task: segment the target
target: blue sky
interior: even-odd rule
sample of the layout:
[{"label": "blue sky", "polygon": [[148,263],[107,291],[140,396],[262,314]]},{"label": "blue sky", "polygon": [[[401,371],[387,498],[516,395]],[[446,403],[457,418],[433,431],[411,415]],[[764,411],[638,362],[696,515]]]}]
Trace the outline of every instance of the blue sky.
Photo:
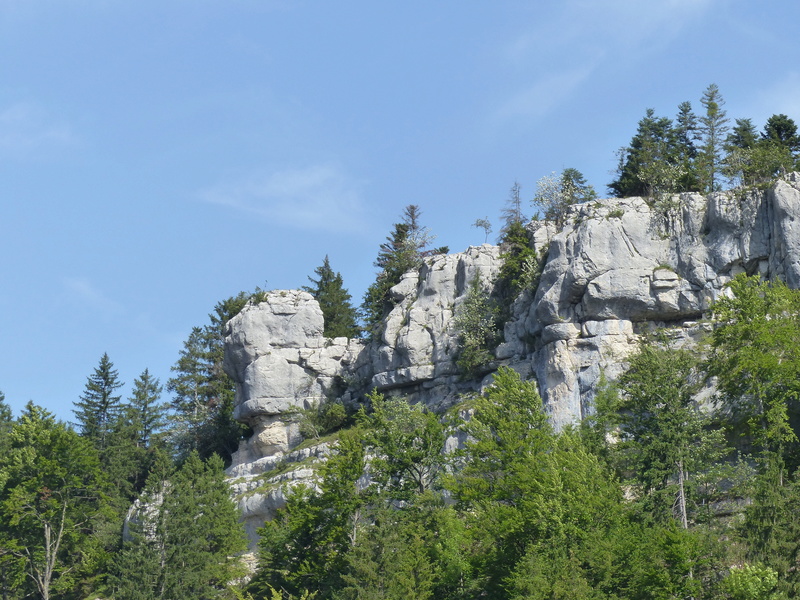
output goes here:
[{"label": "blue sky", "polygon": [[203,325],[217,302],[242,290],[300,287],[327,254],[357,303],[374,276],[376,251],[407,204],[418,204],[438,244],[458,251],[483,242],[483,232],[470,225],[479,217],[496,221],[515,179],[528,201],[540,177],[570,166],[581,170],[602,195],[612,177],[616,149],[628,143],[647,107],[671,118],[685,99],[699,112],[702,92],[711,82],[720,86],[729,118],[751,117],[759,129],[771,114],[784,113],[800,122],[800,4],[794,0],[671,0],[443,1],[169,0],[0,0],[0,276],[0,388],[16,413],[30,399],[66,418],[102,354],[107,351],[127,386],[147,367],[164,383],[192,326]]}]

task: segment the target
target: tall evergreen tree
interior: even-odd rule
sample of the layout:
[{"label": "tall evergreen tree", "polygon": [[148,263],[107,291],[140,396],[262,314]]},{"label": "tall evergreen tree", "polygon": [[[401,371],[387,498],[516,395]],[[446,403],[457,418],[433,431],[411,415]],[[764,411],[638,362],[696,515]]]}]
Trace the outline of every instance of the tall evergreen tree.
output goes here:
[{"label": "tall evergreen tree", "polygon": [[693,110],[690,102],[686,101],[679,105],[674,127],[676,139],[677,160],[682,172],[676,191],[680,192],[699,191],[699,184],[695,164],[697,153],[697,148],[695,144],[699,139],[698,124],[698,119]]},{"label": "tall evergreen tree", "polygon": [[419,221],[421,212],[417,205],[408,205],[404,210],[402,222],[395,224],[391,234],[381,246],[374,265],[380,269],[375,280],[367,289],[361,308],[366,333],[371,339],[381,334],[380,323],[392,306],[389,290],[400,281],[404,274],[420,267],[427,247],[434,238],[427,228],[422,226]]},{"label": "tall evergreen tree", "polygon": [[671,120],[665,117],[656,117],[653,109],[647,109],[645,116],[638,122],[637,131],[628,146],[619,150],[618,178],[609,184],[609,190],[618,197],[639,196],[653,197],[658,195],[671,193],[677,190],[682,176],[684,175],[677,146],[676,134]]},{"label": "tall evergreen tree", "polygon": [[144,449],[149,448],[166,423],[167,405],[160,401],[163,389],[158,379],[149,374],[149,369],[145,369],[139,377],[134,380],[134,387],[127,408],[128,416],[136,429],[137,446]]},{"label": "tall evergreen tree", "polygon": [[800,150],[800,137],[797,132],[797,126],[795,122],[785,114],[777,114],[770,117],[766,123],[762,135],[763,139],[784,147],[795,156]]},{"label": "tall evergreen tree", "polygon": [[324,336],[329,337],[358,337],[360,331],[357,324],[357,312],[351,303],[351,297],[348,291],[344,288],[341,274],[333,271],[330,265],[329,258],[326,254],[322,265],[314,270],[318,278],[307,277],[314,286],[303,286],[303,290],[307,291],[318,301],[324,317]]},{"label": "tall evergreen tree", "polygon": [[224,332],[228,321],[240,312],[250,299],[260,297],[261,291],[252,294],[243,292],[218,303],[209,315],[209,323],[202,327],[195,327],[185,342],[178,360],[171,370],[176,374],[167,383],[167,390],[173,393],[172,406],[174,410],[169,435],[179,457],[185,457],[196,449],[204,459],[217,452],[227,464],[241,439],[247,434],[247,428],[233,419],[235,383],[223,370],[224,346]]},{"label": "tall evergreen tree", "polygon": [[509,191],[509,195],[505,205],[501,212],[501,218],[503,225],[499,233],[501,239],[505,237],[510,228],[516,224],[523,224],[526,219],[525,215],[522,213],[521,186],[516,180]]},{"label": "tall evergreen tree", "polygon": [[703,191],[708,192],[717,191],[721,186],[720,176],[722,171],[723,151],[728,129],[726,111],[722,108],[725,104],[718,87],[712,83],[704,92],[700,102],[706,110],[699,120],[700,124],[701,142],[698,155],[698,172]]},{"label": "tall evergreen tree", "polygon": [[244,574],[238,555],[246,549],[246,541],[236,506],[230,496],[230,489],[226,483],[221,459],[215,455],[205,462],[193,451],[175,473],[168,474],[163,464],[157,465],[150,477],[144,497],[149,508],[141,514],[142,521],[138,529],[116,558],[110,581],[116,599],[123,600],[181,600],[185,598],[221,598],[230,582]]},{"label": "tall evergreen tree", "polygon": [[10,406],[5,401],[5,397],[2,391],[0,391],[0,456],[4,453],[6,447],[9,442],[9,438],[8,435],[11,429],[13,422],[13,416]]},{"label": "tall evergreen tree", "polygon": [[73,409],[81,435],[90,439],[101,452],[106,448],[110,435],[115,427],[121,406],[121,396],[114,393],[125,384],[119,380],[118,372],[105,352],[100,359],[99,365],[88,379],[83,393]]}]

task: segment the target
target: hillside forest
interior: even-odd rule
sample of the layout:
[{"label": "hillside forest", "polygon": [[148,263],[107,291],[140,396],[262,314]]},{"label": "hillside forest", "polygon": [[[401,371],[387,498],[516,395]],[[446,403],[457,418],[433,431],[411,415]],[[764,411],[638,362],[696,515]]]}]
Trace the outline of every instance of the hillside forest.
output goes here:
[{"label": "hillside forest", "polygon": [[[372,390],[352,406],[331,401],[298,414],[307,447],[325,441],[335,448],[327,460],[316,465],[315,484],[287,488],[287,506],[262,527],[255,562],[246,563],[247,539],[223,471],[248,429],[233,419],[234,385],[222,369],[225,325],[250,302],[259,302],[265,291],[243,292],[217,303],[205,324],[192,329],[164,385],[145,368],[126,399],[113,360],[103,353],[73,406],[73,420],[65,423],[32,402],[14,416],[0,392],[0,590],[3,600],[44,599],[182,600],[187,598],[257,600],[322,599],[780,599],[800,597],[800,442],[800,291],[742,273],[706,314],[707,336],[697,347],[679,344],[665,332],[644,336],[621,377],[600,385],[593,415],[558,432],[550,424],[534,383],[501,366],[483,393],[469,394],[445,415]],[[673,120],[647,110],[628,146],[618,151],[618,168],[607,189],[615,196],[640,196],[668,211],[680,191],[758,193],[800,165],[800,139],[795,122],[786,115],[772,115],[759,132],[749,118],[729,121],[719,89],[712,84],[703,92],[699,115],[684,101]],[[422,224],[420,207],[409,204],[377,252],[376,277],[357,308],[327,256],[303,287],[321,304],[327,336],[375,338],[393,301],[389,289],[430,255],[449,251],[431,246],[435,236]],[[473,294],[455,325],[461,334],[459,365],[464,378],[476,378],[499,341],[509,305],[525,290],[535,289],[541,258],[530,248],[520,187],[515,183],[501,212],[498,242],[505,260],[492,296]],[[564,226],[571,206],[598,197],[576,168],[541,178],[530,205],[535,217]],[[488,217],[474,221],[485,242],[494,231]]]}]

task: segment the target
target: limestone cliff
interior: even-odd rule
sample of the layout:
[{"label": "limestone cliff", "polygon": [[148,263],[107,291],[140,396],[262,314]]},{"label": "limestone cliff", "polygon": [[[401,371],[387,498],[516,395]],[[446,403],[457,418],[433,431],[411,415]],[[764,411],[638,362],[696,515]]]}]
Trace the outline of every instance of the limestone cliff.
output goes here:
[{"label": "limestone cliff", "polygon": [[[657,203],[640,198],[602,200],[572,207],[564,226],[558,231],[549,223],[533,222],[528,226],[531,244],[546,257],[537,288],[524,291],[515,301],[492,367],[505,364],[537,382],[551,420],[558,426],[579,420],[591,408],[595,388],[602,372],[612,379],[620,373],[641,332],[667,326],[674,336],[696,340],[704,326],[700,320],[734,275],[744,271],[785,279],[791,287],[800,287],[800,175],[794,174],[767,191],[747,194],[687,194]],[[310,456],[288,454],[299,440],[293,411],[335,396],[350,401],[371,387],[440,409],[453,405],[465,391],[480,389],[485,381],[463,381],[454,365],[459,343],[452,319],[475,276],[488,290],[502,265],[499,248],[485,244],[458,254],[429,257],[418,272],[409,273],[391,290],[395,304],[379,341],[324,339],[322,313],[311,295],[298,291],[274,291],[230,321],[226,339],[226,370],[237,382],[236,417],[252,426],[255,435],[238,451],[230,471],[243,495],[246,516],[255,525],[280,499],[275,487],[254,502],[249,477],[270,470],[283,455],[300,462]]]}]

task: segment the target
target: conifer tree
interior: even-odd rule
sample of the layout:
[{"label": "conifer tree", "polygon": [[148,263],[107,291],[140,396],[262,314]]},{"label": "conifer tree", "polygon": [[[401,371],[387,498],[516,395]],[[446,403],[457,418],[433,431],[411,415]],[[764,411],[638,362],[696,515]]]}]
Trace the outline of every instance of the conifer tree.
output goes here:
[{"label": "conifer tree", "polygon": [[202,327],[193,328],[182,349],[178,360],[171,370],[176,374],[167,383],[167,390],[174,394],[171,404],[174,411],[170,426],[169,437],[179,457],[187,457],[192,450],[197,450],[204,459],[217,452],[227,463],[248,429],[233,419],[235,383],[223,370],[224,346],[224,331],[229,320],[239,313],[250,299],[260,297],[261,291],[252,294],[243,292],[218,303],[209,315],[209,323]]},{"label": "conifer tree", "polygon": [[699,130],[701,134],[701,142],[698,155],[698,171],[701,185],[706,192],[718,191],[721,186],[720,178],[723,156],[723,146],[728,130],[728,119],[723,107],[725,103],[718,88],[715,84],[710,84],[700,100],[705,109],[705,114],[701,116]]},{"label": "conifer tree", "polygon": [[699,139],[698,124],[698,119],[693,110],[690,102],[686,101],[679,105],[674,127],[676,141],[677,161],[682,172],[676,191],[682,192],[699,191],[699,185],[695,165],[697,154],[697,148],[695,144]]},{"label": "conifer tree", "polygon": [[118,372],[105,352],[100,360],[99,364],[87,381],[84,392],[73,410],[81,435],[90,439],[101,453],[106,447],[110,436],[114,428],[121,406],[121,396],[114,393],[125,384],[119,380]]},{"label": "conifer tree", "polygon": [[[392,233],[381,246],[374,265],[380,269],[374,282],[367,288],[361,308],[366,333],[371,339],[380,335],[380,323],[392,306],[388,291],[400,281],[404,274],[420,267],[427,247],[434,238],[427,228],[420,224],[421,211],[417,205],[408,205],[404,210],[402,222],[395,224]],[[440,248],[436,252],[446,252],[446,248]]]},{"label": "conifer tree", "polygon": [[683,173],[678,151],[675,130],[670,119],[663,117],[656,117],[653,108],[646,110],[646,116],[639,121],[637,131],[628,147],[621,148],[619,152],[618,178],[609,185],[609,190],[618,197],[639,196],[654,197],[676,191]]},{"label": "conifer tree", "polygon": [[157,435],[166,424],[166,417],[167,405],[160,402],[161,394],[163,389],[158,379],[149,374],[149,369],[145,369],[139,377],[134,380],[134,388],[127,407],[128,417],[136,428],[137,446],[144,449],[149,448],[154,441]]},{"label": "conifer tree", "polygon": [[522,213],[521,189],[521,185],[516,180],[509,191],[509,195],[505,205],[501,212],[501,217],[503,225],[499,233],[501,239],[507,236],[509,230],[515,225],[522,225],[526,219],[525,215]]},{"label": "conifer tree", "polygon": [[204,462],[192,451],[178,471],[172,472],[162,456],[155,463],[142,498],[146,508],[133,525],[130,539],[115,558],[109,580],[115,598],[119,600],[181,600],[185,598],[221,598],[230,582],[244,574],[238,555],[246,549],[244,533],[236,506],[230,496],[230,489],[226,483],[221,459],[216,455]]},{"label": "conifer tree", "polygon": [[314,286],[303,286],[303,290],[308,292],[318,301],[324,317],[324,335],[331,338],[340,337],[358,337],[360,332],[357,323],[357,313],[351,302],[351,296],[343,286],[342,275],[331,268],[328,255],[326,255],[322,265],[314,270],[318,278],[307,277]]}]

